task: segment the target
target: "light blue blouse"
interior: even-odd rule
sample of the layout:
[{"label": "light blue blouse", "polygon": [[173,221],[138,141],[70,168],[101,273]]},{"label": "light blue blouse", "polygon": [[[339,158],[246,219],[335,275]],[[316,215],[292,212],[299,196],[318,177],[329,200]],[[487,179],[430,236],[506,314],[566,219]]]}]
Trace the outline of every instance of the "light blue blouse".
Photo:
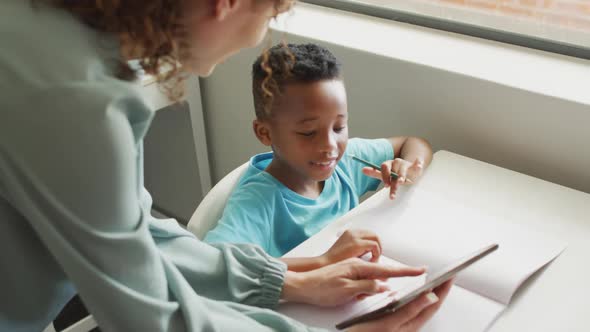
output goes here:
[{"label": "light blue blouse", "polygon": [[99,36],[66,12],[41,6],[34,11],[26,0],[3,0],[0,7],[0,331],[40,331],[53,319],[67,301],[77,292],[104,331],[305,331],[309,329],[301,324],[262,307],[274,307],[278,302],[284,281],[285,265],[263,253],[259,247],[227,245],[213,247],[201,242],[171,220],[157,220],[150,215],[151,198],[143,188],[142,159],[142,141],[153,115],[130,84],[113,78],[108,56],[117,50],[106,36]]}]

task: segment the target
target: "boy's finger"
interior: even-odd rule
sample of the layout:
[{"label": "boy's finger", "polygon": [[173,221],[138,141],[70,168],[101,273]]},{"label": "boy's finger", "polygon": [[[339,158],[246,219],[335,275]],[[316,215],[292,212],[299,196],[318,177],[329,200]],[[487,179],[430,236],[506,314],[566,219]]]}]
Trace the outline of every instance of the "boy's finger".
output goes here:
[{"label": "boy's finger", "polygon": [[392,186],[391,185],[391,179],[390,175],[391,171],[391,165],[388,163],[382,163],[381,166],[381,172],[382,180],[386,187]]},{"label": "boy's finger", "polygon": [[401,177],[394,181],[393,181],[391,186],[390,193],[390,197],[391,199],[395,199],[397,191],[399,187],[403,182],[402,178]]},{"label": "boy's finger", "polygon": [[382,245],[380,239],[378,235],[372,231],[365,229],[352,229],[348,231],[354,236],[365,240],[370,240],[376,242],[380,250],[382,249]]},{"label": "boy's finger", "polygon": [[362,170],[363,174],[367,176],[381,180],[382,178],[381,172],[380,170],[376,170],[370,167],[364,167]]},{"label": "boy's finger", "polygon": [[393,181],[393,185],[390,188],[390,192],[389,197],[392,201],[393,200],[396,198],[396,193],[398,185],[396,184],[398,183],[397,181]]},{"label": "boy's finger", "polygon": [[377,261],[381,254],[381,248],[379,243],[371,240],[364,240],[361,245],[362,249],[363,247],[363,252],[371,252],[372,256],[371,260],[372,262]]},{"label": "boy's finger", "polygon": [[413,183],[415,179],[416,179],[421,176],[422,173],[424,169],[423,163],[420,159],[416,159],[409,168],[407,172],[406,182],[409,184]]},{"label": "boy's finger", "polygon": [[412,164],[411,168],[419,169],[423,169],[424,167],[423,161],[418,158],[417,159],[416,158]]},{"label": "boy's finger", "polygon": [[399,167],[398,172],[399,177],[398,180],[401,180],[401,184],[403,184],[407,178],[408,176],[408,169],[410,168],[410,164],[407,162],[402,162]]}]

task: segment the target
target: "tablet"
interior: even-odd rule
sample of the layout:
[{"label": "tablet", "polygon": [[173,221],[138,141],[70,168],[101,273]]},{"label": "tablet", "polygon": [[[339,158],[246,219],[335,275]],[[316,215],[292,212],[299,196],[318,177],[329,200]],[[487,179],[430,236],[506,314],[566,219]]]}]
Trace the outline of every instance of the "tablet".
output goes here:
[{"label": "tablet", "polygon": [[454,277],[456,274],[492,252],[498,248],[498,244],[491,244],[446,266],[440,270],[428,277],[425,283],[413,290],[411,290],[400,298],[396,298],[388,302],[383,306],[371,311],[352,318],[337,324],[336,328],[340,330],[344,329],[356,324],[380,318],[397,310],[413,300],[420,295],[433,289],[439,286],[446,281]]}]

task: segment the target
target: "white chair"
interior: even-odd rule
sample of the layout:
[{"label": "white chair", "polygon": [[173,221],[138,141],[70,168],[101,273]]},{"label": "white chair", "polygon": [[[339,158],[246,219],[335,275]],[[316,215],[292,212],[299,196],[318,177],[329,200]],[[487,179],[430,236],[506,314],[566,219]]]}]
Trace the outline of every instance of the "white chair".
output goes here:
[{"label": "white chair", "polygon": [[[90,315],[73,324],[61,331],[62,332],[88,332],[97,327],[97,323],[91,315]],[[52,323],[43,330],[43,332],[56,332],[56,331]]]},{"label": "white chair", "polygon": [[187,229],[194,234],[200,239],[202,239],[208,231],[214,228],[221,217],[225,206],[231,193],[237,185],[240,179],[247,169],[249,162],[246,162],[228,174],[222,179],[208,192],[199,205],[192,216],[187,225]]}]

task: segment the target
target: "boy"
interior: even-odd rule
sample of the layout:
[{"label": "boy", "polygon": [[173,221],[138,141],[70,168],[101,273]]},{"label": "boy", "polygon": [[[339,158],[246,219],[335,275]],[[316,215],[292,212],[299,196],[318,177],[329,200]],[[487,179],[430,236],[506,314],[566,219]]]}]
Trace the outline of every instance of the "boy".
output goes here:
[{"label": "boy", "polygon": [[[261,143],[272,148],[272,152],[260,154],[251,158],[249,167],[226,205],[222,218],[216,228],[206,235],[205,242],[256,243],[272,256],[281,256],[359,204],[359,197],[368,191],[376,189],[382,179],[386,187],[390,187],[390,198],[394,199],[398,186],[417,179],[432,159],[432,150],[427,141],[418,138],[398,137],[387,139],[348,139],[346,94],[339,61],[327,49],[313,44],[275,45],[256,60],[253,66],[253,90],[256,119],[253,123],[254,133]],[[370,169],[351,159],[350,154],[382,166],[380,171]],[[397,181],[392,181],[389,175],[392,170],[400,175]],[[365,239],[356,239],[360,243]]]}]

